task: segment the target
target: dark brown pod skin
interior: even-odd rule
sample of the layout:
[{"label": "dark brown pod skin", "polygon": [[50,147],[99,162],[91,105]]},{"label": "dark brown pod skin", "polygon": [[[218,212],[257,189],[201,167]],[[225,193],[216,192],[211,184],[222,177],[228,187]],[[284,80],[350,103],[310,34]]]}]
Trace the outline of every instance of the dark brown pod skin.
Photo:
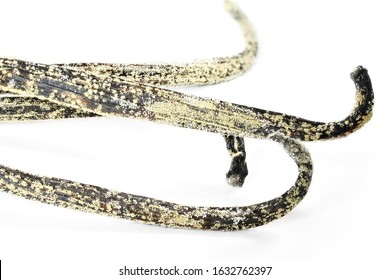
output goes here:
[{"label": "dark brown pod skin", "polygon": [[22,197],[58,206],[168,227],[209,230],[241,230],[260,226],[282,217],[292,210],[306,195],[311,181],[312,167],[310,155],[299,141],[314,141],[344,137],[360,128],[371,118],[374,101],[374,95],[368,71],[359,65],[350,75],[356,86],[356,103],[352,113],[340,121],[327,123],[308,120],[294,116],[208,98],[197,97],[162,88],[161,85],[176,86],[216,84],[237,77],[250,69],[257,52],[257,43],[252,29],[245,15],[231,2],[227,0],[227,8],[242,28],[246,41],[246,48],[237,55],[179,65],[161,64],[156,65],[87,63],[48,65],[14,59],[0,58],[0,95],[0,108],[0,121],[26,121],[50,119],[113,116],[135,118],[165,124],[223,134],[232,162],[226,177],[229,185],[242,186],[248,173],[244,137],[267,139],[280,143],[298,166],[298,176],[293,186],[281,196],[271,200],[247,206],[218,207],[202,206],[187,206],[142,196],[125,193],[63,179],[34,175],[0,165],[0,190]]}]

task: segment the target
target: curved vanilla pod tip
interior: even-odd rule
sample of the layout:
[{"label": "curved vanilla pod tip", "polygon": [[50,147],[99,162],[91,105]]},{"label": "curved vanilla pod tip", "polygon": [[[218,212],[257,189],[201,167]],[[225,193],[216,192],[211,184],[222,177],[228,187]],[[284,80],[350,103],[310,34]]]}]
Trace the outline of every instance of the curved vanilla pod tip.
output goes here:
[{"label": "curved vanilla pod tip", "polygon": [[164,63],[160,64],[122,64],[100,63],[82,63],[56,64],[59,66],[86,71],[100,75],[119,76],[130,82],[154,85],[179,86],[209,85],[224,82],[240,76],[249,70],[253,64],[257,55],[258,45],[255,32],[249,20],[243,11],[233,1],[227,0],[225,4],[226,9],[239,24],[245,40],[245,46],[244,50],[235,55],[194,61],[189,63],[175,64]]},{"label": "curved vanilla pod tip", "polygon": [[349,75],[355,84],[356,90],[356,102],[353,111],[344,119],[338,122],[328,123],[318,125],[317,129],[317,133],[319,133],[319,140],[337,138],[349,135],[359,129],[371,119],[373,112],[374,98],[374,94],[370,77],[367,70],[361,66],[359,66]]},{"label": "curved vanilla pod tip", "polygon": [[366,69],[359,65],[350,75],[352,80],[354,81],[357,92],[356,93],[356,100],[355,107],[353,111],[344,121],[344,123],[352,123],[352,125],[349,125],[349,130],[344,133],[348,134],[362,127],[366,123],[370,120],[373,114],[374,98],[374,94],[372,86],[371,80]]},{"label": "curved vanilla pod tip", "polygon": [[312,165],[310,156],[301,143],[276,132],[268,138],[281,144],[298,166],[299,173],[295,183],[290,189],[277,198],[264,202],[247,206],[225,207],[187,206],[146,197],[111,190],[95,186],[62,179],[34,175],[0,165],[0,190],[28,199],[62,207],[136,221],[160,226],[204,230],[222,230],[227,231],[247,229],[260,226],[282,217],[292,210],[305,197],[310,184],[312,173]]},{"label": "curved vanilla pod tip", "polygon": [[374,94],[370,77],[367,70],[361,66],[359,66],[349,75],[355,84],[356,90],[356,100],[354,108],[350,114],[344,119],[338,122],[320,123],[311,129],[313,132],[309,137],[308,135],[299,137],[303,140],[323,140],[337,138],[346,136],[354,132],[360,128],[371,119],[373,112],[374,98]]},{"label": "curved vanilla pod tip", "polygon": [[332,139],[346,136],[354,132],[370,120],[372,116],[374,101],[374,94],[370,78],[366,69],[359,65],[350,75],[356,87],[356,100],[354,108],[350,114],[341,121],[324,123],[324,122],[313,121],[298,117],[281,113],[254,108],[251,110],[257,114],[258,118],[268,122],[265,129],[262,127],[255,131],[256,134],[267,134],[276,131],[280,131],[290,137],[304,141],[311,141]]}]

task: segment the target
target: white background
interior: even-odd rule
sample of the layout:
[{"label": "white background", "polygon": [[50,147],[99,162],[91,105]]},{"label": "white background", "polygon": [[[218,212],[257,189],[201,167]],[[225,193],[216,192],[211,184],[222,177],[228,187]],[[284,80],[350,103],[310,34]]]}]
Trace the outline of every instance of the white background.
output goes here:
[{"label": "white background", "polygon": [[[260,51],[254,67],[245,75],[228,83],[207,87],[178,89],[184,92],[287,113],[319,121],[333,121],[343,119],[353,109],[355,90],[348,74],[359,64],[369,69],[375,92],[374,117],[363,129],[344,139],[326,142],[306,143],[314,162],[313,181],[307,197],[287,216],[264,227],[240,232],[206,232],[161,228],[54,207],[0,193],[0,252],[4,279],[125,279],[117,274],[121,267],[170,267],[174,265],[210,269],[214,266],[274,266],[272,274],[268,279],[323,279],[359,276],[386,279],[389,244],[389,190],[388,169],[389,150],[386,138],[389,127],[390,21],[386,1],[261,1],[239,0],[239,4],[252,21],[258,35]],[[127,119],[106,118],[28,122],[30,123],[0,123],[0,146],[1,164],[38,174],[63,178],[176,202],[197,205],[246,205],[270,199],[284,192],[295,181],[296,169],[281,147],[272,142],[246,139],[250,175],[242,189],[232,188],[227,185],[224,177],[230,162],[222,136]],[[44,63],[81,62],[113,62],[132,63],[155,62],[182,62],[238,53],[244,46],[239,28],[224,10],[222,1],[139,0],[135,1],[5,1],[1,6],[0,55]]]}]

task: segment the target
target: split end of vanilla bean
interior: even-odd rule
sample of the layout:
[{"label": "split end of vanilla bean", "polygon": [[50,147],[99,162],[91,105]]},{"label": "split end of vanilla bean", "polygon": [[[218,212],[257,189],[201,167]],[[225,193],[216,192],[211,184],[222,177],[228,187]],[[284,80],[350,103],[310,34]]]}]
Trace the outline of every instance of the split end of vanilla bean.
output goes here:
[{"label": "split end of vanilla bean", "polygon": [[241,187],[244,183],[245,179],[248,174],[247,163],[246,165],[245,157],[241,156],[236,156],[238,157],[233,157],[232,160],[230,168],[227,174],[226,175],[226,179],[228,184],[235,187]]},{"label": "split end of vanilla bean", "polygon": [[247,176],[248,172],[246,161],[246,154],[244,140],[242,137],[240,137],[229,135],[223,135],[226,142],[226,146],[229,153],[232,159],[229,171],[226,174],[226,179],[228,184],[235,187],[242,187]]}]

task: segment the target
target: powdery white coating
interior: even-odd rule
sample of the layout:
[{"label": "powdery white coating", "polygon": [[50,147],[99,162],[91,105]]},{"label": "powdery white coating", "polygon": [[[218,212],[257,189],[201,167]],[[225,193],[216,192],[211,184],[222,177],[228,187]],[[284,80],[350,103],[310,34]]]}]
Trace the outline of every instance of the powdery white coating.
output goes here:
[{"label": "powdery white coating", "polygon": [[0,165],[0,190],[23,197],[59,206],[163,226],[213,230],[237,230],[260,226],[283,216],[293,209],[304,197],[310,184],[312,173],[312,164],[309,154],[298,140],[311,141],[345,136],[363,126],[371,117],[374,96],[367,70],[359,66],[351,75],[357,89],[355,109],[342,121],[327,123],[317,122],[279,113],[206,98],[196,97],[157,87],[156,85],[193,85],[218,83],[240,75],[252,65],[257,49],[254,34],[244,14],[230,2],[226,2],[228,8],[241,25],[247,40],[246,49],[236,56],[217,58],[207,61],[176,65],[71,64],[65,65],[45,65],[13,59],[0,58],[0,91],[12,95],[0,97],[0,121],[36,120],[79,117],[114,116],[129,117],[223,134],[233,162],[226,178],[233,185],[242,185],[246,175],[245,150],[243,137],[265,138],[281,143],[297,165],[299,174],[294,185],[282,195],[272,200],[249,206],[231,207],[185,206],[156,199],[114,191],[99,187],[65,180],[34,175]]}]

